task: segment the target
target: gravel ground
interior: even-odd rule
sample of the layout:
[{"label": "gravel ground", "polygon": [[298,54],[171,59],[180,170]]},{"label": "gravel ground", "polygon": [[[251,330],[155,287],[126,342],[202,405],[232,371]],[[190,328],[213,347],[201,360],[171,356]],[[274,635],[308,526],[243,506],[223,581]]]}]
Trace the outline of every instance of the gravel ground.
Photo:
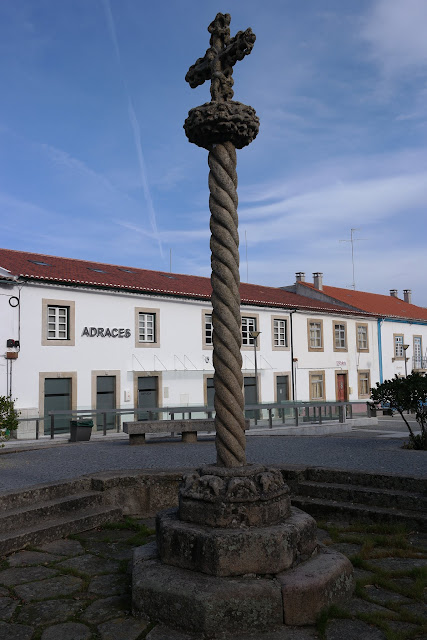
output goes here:
[{"label": "gravel ground", "polygon": [[[127,438],[95,439],[87,443],[71,443],[0,455],[0,492],[28,487],[38,484],[75,478],[85,474],[111,470],[142,469],[166,469],[191,468],[216,461],[214,439],[200,441],[196,444],[184,444],[179,441],[152,441],[143,446],[129,446]],[[381,473],[393,473],[405,476],[427,477],[427,452],[402,449],[402,440],[398,438],[381,436],[360,432],[358,437],[349,436],[252,436],[247,439],[247,459],[249,463],[278,464],[294,464]]]}]

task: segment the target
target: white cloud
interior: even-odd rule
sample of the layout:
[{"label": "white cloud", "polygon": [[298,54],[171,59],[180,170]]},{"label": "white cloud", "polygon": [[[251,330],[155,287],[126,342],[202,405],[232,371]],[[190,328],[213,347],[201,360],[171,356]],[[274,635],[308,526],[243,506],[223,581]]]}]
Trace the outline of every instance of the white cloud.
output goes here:
[{"label": "white cloud", "polygon": [[427,0],[377,0],[374,4],[364,23],[361,33],[362,38],[370,45],[372,56],[386,76],[401,74],[409,70],[414,71],[426,72],[427,55],[427,39],[426,35],[427,15]]}]

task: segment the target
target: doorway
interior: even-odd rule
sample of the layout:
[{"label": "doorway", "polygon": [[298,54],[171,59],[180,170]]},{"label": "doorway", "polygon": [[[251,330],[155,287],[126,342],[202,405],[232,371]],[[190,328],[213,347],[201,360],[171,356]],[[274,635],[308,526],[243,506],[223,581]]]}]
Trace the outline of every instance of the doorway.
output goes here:
[{"label": "doorway", "polygon": [[[155,408],[159,406],[158,395],[158,376],[143,376],[138,378],[138,401],[137,405],[138,409],[145,408]],[[137,421],[153,419],[159,419],[157,414],[150,416],[148,411],[138,411]]]},{"label": "doorway", "polygon": [[337,402],[344,402],[348,401],[347,373],[336,373],[336,396]]},{"label": "doorway", "polygon": [[[248,405],[252,405],[257,403],[256,390],[256,382],[255,377],[244,377],[244,403],[245,407]],[[249,419],[255,417],[255,410],[245,410],[245,417]]]},{"label": "doorway", "polygon": [[[48,414],[49,411],[58,410],[72,410],[72,378],[46,378],[44,382],[44,435],[50,434],[50,417]],[[54,422],[55,427],[54,429],[55,433],[65,433],[70,431],[70,424],[71,416],[63,415],[56,415]]]},{"label": "doorway", "polygon": [[[96,411],[105,411],[113,409],[116,409],[116,376],[97,376],[96,383]],[[112,413],[106,413],[106,426],[107,430],[111,430],[115,428],[116,424],[116,416]],[[97,417],[97,430],[103,430],[104,423],[103,420],[103,416],[98,414]]]}]

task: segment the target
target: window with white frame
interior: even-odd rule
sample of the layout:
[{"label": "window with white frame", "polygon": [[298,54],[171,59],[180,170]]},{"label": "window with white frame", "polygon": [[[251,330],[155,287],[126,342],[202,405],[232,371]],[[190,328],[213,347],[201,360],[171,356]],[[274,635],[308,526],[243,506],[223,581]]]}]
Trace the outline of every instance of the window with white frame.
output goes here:
[{"label": "window with white frame", "polygon": [[368,351],[369,348],[368,343],[368,325],[364,324],[356,324],[357,332],[357,351]]},{"label": "window with white frame", "polygon": [[69,336],[69,307],[63,306],[51,306],[49,305],[47,309],[47,336],[48,340],[68,340]]},{"label": "window with white frame", "polygon": [[368,397],[370,394],[370,371],[358,371],[358,381],[359,397]]},{"label": "window with white frame", "polygon": [[155,343],[155,328],[156,318],[155,313],[151,313],[139,312],[138,329],[138,336],[139,342],[148,343]]},{"label": "window with white frame", "polygon": [[346,323],[334,323],[334,345],[335,349],[343,350],[347,348],[346,333]]},{"label": "window with white frame", "polygon": [[309,345],[310,349],[322,349],[323,345],[322,326],[322,321],[309,321]]},{"label": "window with white frame", "polygon": [[397,358],[403,358],[404,356],[404,351],[403,346],[404,342],[404,338],[403,334],[394,334],[394,357]]},{"label": "window with white frame", "polygon": [[324,400],[325,398],[324,375],[324,372],[310,372],[310,400]]},{"label": "window with white frame", "polygon": [[275,318],[273,326],[273,341],[274,347],[287,347],[287,323],[286,319],[281,319]]},{"label": "window with white frame", "polygon": [[207,312],[204,316],[204,326],[205,344],[208,345],[213,345],[213,331],[212,314],[207,314]]},{"label": "window with white frame", "polygon": [[250,337],[250,332],[257,330],[256,325],[256,318],[252,317],[242,317],[241,321],[242,323],[242,346],[254,345],[254,339]]}]

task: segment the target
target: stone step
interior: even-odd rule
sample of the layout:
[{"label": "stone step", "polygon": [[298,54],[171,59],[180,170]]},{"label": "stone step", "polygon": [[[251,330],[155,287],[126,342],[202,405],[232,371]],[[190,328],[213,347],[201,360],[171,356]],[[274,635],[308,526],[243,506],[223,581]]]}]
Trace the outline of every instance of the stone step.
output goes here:
[{"label": "stone step", "polygon": [[35,525],[39,522],[70,513],[88,509],[101,504],[103,495],[99,492],[83,492],[77,495],[72,495],[36,503],[31,506],[27,505],[18,508],[6,510],[0,517],[0,533],[6,533]]},{"label": "stone step", "polygon": [[16,530],[12,533],[4,533],[0,534],[0,548],[3,555],[22,549],[29,545],[35,546],[63,537],[80,532],[95,528],[105,523],[120,519],[122,516],[122,510],[117,507],[101,506],[70,513],[61,517],[51,518],[34,525]]},{"label": "stone step", "polygon": [[0,513],[12,509],[17,509],[21,507],[30,506],[42,502],[59,498],[67,497],[74,494],[91,490],[91,477],[84,477],[79,479],[60,482],[54,482],[36,486],[26,489],[8,491],[0,494]]},{"label": "stone step", "polygon": [[307,496],[295,495],[291,500],[293,505],[305,511],[316,518],[323,518],[329,515],[350,519],[370,520],[376,522],[405,523],[411,527],[415,527],[420,531],[427,531],[427,514],[408,510],[396,509],[345,502],[316,498],[312,498]]},{"label": "stone step", "polygon": [[405,491],[422,494],[427,496],[427,478],[423,478],[407,476],[401,476],[394,474],[382,474],[342,470],[326,469],[313,467],[305,469],[305,479],[308,481],[330,483],[346,484],[371,487],[378,489]]},{"label": "stone step", "polygon": [[359,504],[391,508],[419,511],[427,513],[427,498],[421,494],[391,489],[376,488],[365,486],[337,483],[331,483],[308,481],[299,482],[298,491],[299,496],[307,496],[315,498],[334,500],[344,502],[361,503]]}]

